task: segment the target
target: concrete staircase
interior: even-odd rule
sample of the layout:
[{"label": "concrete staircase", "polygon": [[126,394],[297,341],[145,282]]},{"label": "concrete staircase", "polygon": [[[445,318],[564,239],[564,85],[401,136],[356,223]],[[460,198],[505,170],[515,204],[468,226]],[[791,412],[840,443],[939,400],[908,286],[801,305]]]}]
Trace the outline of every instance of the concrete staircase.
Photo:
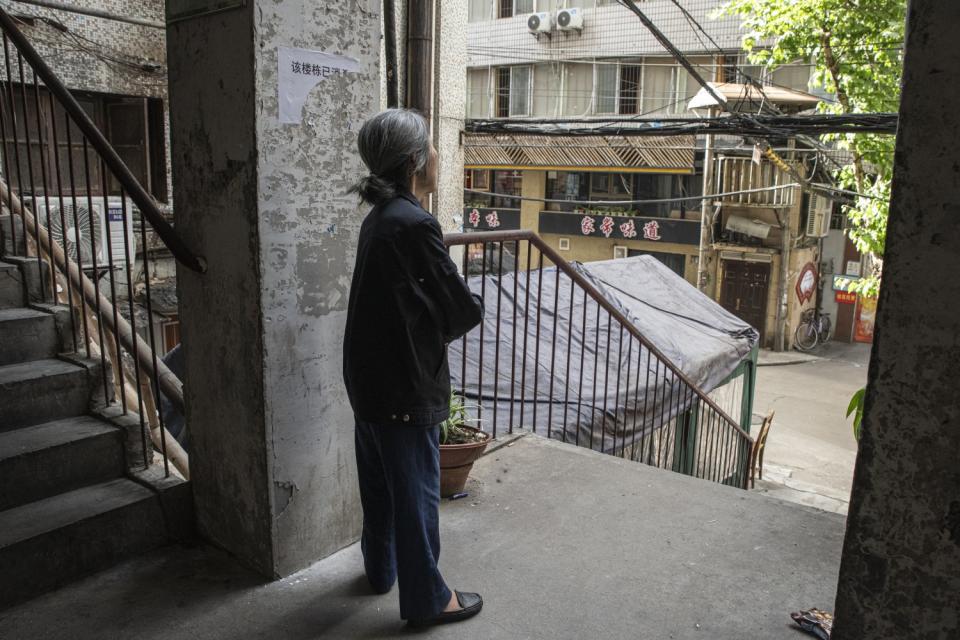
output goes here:
[{"label": "concrete staircase", "polygon": [[188,483],[168,478],[151,466],[144,471],[139,420],[120,416],[117,408],[105,404],[101,363],[63,354],[73,346],[68,309],[39,304],[39,268],[36,261],[7,256],[0,263],[0,609],[163,544],[173,537],[189,536],[192,518]]}]

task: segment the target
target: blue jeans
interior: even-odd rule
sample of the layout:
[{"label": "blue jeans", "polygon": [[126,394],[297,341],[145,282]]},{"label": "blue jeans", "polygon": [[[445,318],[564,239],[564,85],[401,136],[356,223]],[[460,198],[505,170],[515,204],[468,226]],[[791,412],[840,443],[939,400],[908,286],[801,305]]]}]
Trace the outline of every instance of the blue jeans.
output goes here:
[{"label": "blue jeans", "polygon": [[375,591],[382,593],[389,591],[395,580],[399,581],[400,614],[404,620],[417,620],[433,617],[444,610],[451,596],[437,566],[440,552],[439,527],[439,427],[415,427],[375,424],[358,421],[355,430],[356,452],[363,517],[361,545],[367,577]]}]

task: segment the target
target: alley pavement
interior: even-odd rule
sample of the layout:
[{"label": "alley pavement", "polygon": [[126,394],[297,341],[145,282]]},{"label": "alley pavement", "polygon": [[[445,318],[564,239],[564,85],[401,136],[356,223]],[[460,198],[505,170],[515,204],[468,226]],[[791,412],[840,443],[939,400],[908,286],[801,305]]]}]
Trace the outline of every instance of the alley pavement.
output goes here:
[{"label": "alley pavement", "polygon": [[866,384],[871,345],[830,342],[809,353],[791,352],[761,352],[754,411],[755,430],[764,416],[771,410],[776,412],[766,449],[763,480],[757,480],[756,490],[767,495],[840,514],[847,514],[857,448],[850,421],[845,414],[852,395]]}]

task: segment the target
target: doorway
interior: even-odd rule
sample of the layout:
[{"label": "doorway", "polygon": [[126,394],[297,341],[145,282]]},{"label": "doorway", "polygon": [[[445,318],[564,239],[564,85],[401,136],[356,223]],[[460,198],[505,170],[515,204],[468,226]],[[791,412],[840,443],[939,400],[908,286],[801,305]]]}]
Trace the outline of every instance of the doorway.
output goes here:
[{"label": "doorway", "polygon": [[720,302],[723,307],[755,328],[760,334],[760,341],[762,345],[765,338],[765,328],[770,276],[770,264],[732,260],[723,260],[724,271]]}]

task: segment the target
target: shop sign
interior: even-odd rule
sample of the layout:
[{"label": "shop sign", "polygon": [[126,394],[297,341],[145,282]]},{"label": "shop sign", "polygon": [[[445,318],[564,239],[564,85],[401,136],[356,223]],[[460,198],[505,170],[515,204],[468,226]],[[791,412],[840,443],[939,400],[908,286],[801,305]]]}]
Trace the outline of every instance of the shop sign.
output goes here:
[{"label": "shop sign", "polygon": [[539,232],[566,235],[577,235],[591,237],[650,241],[697,245],[700,240],[700,221],[694,221],[626,216],[611,216],[554,212],[541,212],[539,219]]},{"label": "shop sign", "polygon": [[852,285],[860,281],[860,279],[862,278],[844,275],[834,275],[832,287],[834,291],[841,291],[845,292],[849,290]]},{"label": "shop sign", "polygon": [[808,262],[801,271],[796,284],[796,291],[799,301],[803,303],[811,299],[816,291],[817,287],[818,277],[816,266],[812,262]]},{"label": "shop sign", "polygon": [[516,230],[520,228],[520,210],[511,210],[484,208],[465,208],[464,231]]},{"label": "shop sign", "polygon": [[857,294],[852,292],[844,291],[835,291],[835,302],[842,304],[855,304],[857,300]]}]

